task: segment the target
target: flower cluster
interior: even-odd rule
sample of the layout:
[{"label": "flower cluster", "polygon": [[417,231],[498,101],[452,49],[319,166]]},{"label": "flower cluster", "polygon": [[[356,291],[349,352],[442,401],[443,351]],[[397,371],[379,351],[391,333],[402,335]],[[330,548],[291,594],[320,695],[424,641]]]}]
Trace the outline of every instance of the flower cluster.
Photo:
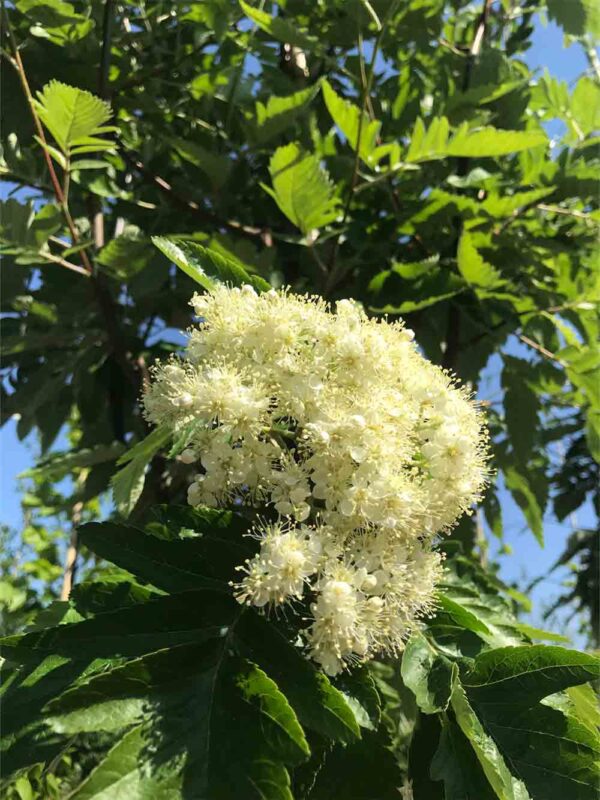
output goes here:
[{"label": "flower cluster", "polygon": [[486,447],[481,416],[466,391],[456,386],[450,375],[422,358],[404,324],[370,319],[351,301],[339,301],[333,314],[322,300],[273,291],[259,295],[249,286],[239,289],[222,286],[191,301],[200,323],[191,331],[186,360],[159,366],[145,397],[145,413],[151,422],[170,425],[177,440],[186,440],[180,459],[198,467],[187,494],[190,505],[244,505],[276,511],[279,521],[259,526],[260,552],[242,568],[244,575],[236,588],[238,600],[258,606],[275,606],[303,598],[310,603],[311,623],[304,633],[312,656],[331,675],[350,662],[367,658],[380,650],[398,650],[417,618],[431,610],[435,583],[441,572],[441,558],[432,548],[437,534],[447,531],[476,500],[486,478]]}]

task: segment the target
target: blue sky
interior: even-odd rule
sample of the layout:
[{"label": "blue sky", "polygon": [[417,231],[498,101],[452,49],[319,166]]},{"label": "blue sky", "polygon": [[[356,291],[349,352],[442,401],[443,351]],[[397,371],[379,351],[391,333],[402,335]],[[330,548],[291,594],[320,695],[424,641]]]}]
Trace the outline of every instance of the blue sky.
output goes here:
[{"label": "blue sky", "polygon": [[[578,512],[578,518],[559,523],[550,513],[545,518],[545,547],[541,549],[527,528],[524,519],[507,492],[503,492],[501,497],[505,524],[505,542],[512,551],[512,555],[501,555],[499,543],[491,538],[490,553],[500,561],[500,576],[508,582],[517,581],[522,588],[529,579],[546,573],[563,550],[566,538],[574,526],[593,526],[594,518],[592,507],[585,507]],[[21,513],[16,476],[33,464],[37,444],[32,436],[20,443],[16,435],[16,424],[12,419],[0,431],[0,469],[1,473],[0,492],[0,521],[17,528],[21,526]],[[564,47],[562,31],[553,23],[543,25],[539,20],[533,36],[533,46],[525,56],[530,67],[542,71],[546,68],[556,77],[571,83],[587,68],[587,60],[580,46]],[[541,609],[560,593],[562,580],[569,574],[564,570],[547,577],[532,593],[534,609],[530,620],[537,625],[540,621]],[[492,362],[480,389],[480,399],[492,400],[498,391],[498,368]],[[6,196],[6,186],[3,192],[0,188],[0,197]],[[569,629],[577,641],[573,626]]]}]

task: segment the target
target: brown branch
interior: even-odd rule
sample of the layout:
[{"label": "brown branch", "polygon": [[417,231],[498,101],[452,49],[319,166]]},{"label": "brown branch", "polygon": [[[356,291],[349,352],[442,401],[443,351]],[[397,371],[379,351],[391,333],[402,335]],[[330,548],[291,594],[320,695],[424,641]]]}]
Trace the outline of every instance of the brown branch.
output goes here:
[{"label": "brown branch", "polygon": [[89,278],[91,277],[90,273],[84,268],[66,260],[61,257],[48,252],[39,252],[38,255],[51,263],[55,263],[65,268]]},{"label": "brown branch", "polygon": [[[79,244],[79,236],[75,225],[70,213],[64,193],[57,175],[50,155],[47,148],[47,142],[42,124],[36,109],[24,66],[12,28],[5,8],[3,6],[3,14],[13,56],[13,65],[16,69],[33,118],[34,124],[41,144],[53,189],[57,201],[63,213],[74,245]],[[80,250],[80,256],[83,266],[88,273],[92,274],[92,266],[85,250]]]},{"label": "brown branch", "polygon": [[567,366],[561,359],[549,350],[523,334],[519,334],[518,337],[523,343],[535,350],[548,359],[554,361],[563,367]]},{"label": "brown branch", "polygon": [[136,168],[146,180],[156,185],[177,206],[196,216],[204,222],[208,222],[218,227],[226,227],[250,239],[261,238],[266,246],[271,246],[272,238],[277,235],[272,233],[268,228],[262,228],[246,225],[234,219],[223,220],[207,209],[203,208],[194,200],[186,196],[177,190],[165,179],[148,168],[133,151],[129,151],[122,139],[119,143],[122,149],[122,154],[126,161]]}]

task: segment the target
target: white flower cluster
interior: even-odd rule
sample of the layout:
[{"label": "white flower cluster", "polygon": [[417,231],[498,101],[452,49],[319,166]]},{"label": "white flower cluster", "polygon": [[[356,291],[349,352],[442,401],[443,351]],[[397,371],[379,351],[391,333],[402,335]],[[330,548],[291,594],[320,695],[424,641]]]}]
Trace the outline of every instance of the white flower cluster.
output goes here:
[{"label": "white flower cluster", "polygon": [[279,521],[263,524],[256,534],[261,540],[259,553],[243,567],[244,577],[236,588],[238,600],[257,606],[275,606],[303,598],[310,603],[311,620],[305,634],[312,657],[331,675],[348,663],[370,657],[376,652],[398,650],[419,616],[431,611],[435,584],[441,573],[441,556],[431,548],[436,535],[449,529],[477,498],[486,477],[486,444],[481,417],[466,391],[455,386],[450,375],[422,358],[403,324],[369,319],[352,301],[339,301],[333,314],[322,300],[273,291],[259,295],[249,286],[238,289],[220,286],[209,294],[193,296],[192,304],[200,321],[191,333],[186,359],[159,367],[145,397],[145,414],[153,423],[170,425],[177,440],[187,440],[180,460],[198,467],[187,496],[191,505],[246,505],[276,512]]}]

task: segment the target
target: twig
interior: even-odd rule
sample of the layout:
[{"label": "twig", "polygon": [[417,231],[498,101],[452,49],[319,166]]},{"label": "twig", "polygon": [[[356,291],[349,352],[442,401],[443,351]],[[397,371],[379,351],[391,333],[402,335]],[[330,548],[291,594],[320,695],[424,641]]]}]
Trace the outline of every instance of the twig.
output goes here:
[{"label": "twig", "polygon": [[260,238],[268,245],[268,240],[275,235],[267,229],[246,225],[234,219],[222,220],[216,215],[200,206],[196,201],[181,194],[166,180],[152,171],[142,162],[137,154],[127,150],[124,142],[120,141],[123,157],[147,179],[160,188],[163,193],[170,197],[175,204],[199,217],[205,222],[210,222],[215,225],[229,228],[251,239]]},{"label": "twig", "polygon": [[90,273],[82,267],[66,260],[61,257],[48,252],[43,252],[39,251],[38,255],[48,261],[59,265],[65,268],[89,278],[91,277]]},{"label": "twig", "polygon": [[[79,249],[79,253],[83,268],[91,279],[94,295],[106,322],[106,331],[110,349],[125,376],[138,392],[139,380],[134,367],[130,361],[128,355],[123,349],[123,339],[114,303],[108,287],[96,276],[91,262],[85,249]],[[3,8],[4,18],[13,53],[13,63],[18,73],[42,147],[56,199],[61,209],[70,233],[72,246],[80,245],[79,235],[70,212],[67,201],[46,146],[47,142],[42,124],[36,109],[26,73],[10,23],[6,9]]]},{"label": "twig", "polygon": [[[60,182],[58,178],[50,155],[47,149],[47,142],[42,124],[37,112],[17,43],[6,10],[3,6],[3,15],[13,54],[13,63],[18,73],[33,119],[38,136],[42,144],[42,148],[56,199],[63,213],[74,245],[78,244],[79,238],[77,230],[69,210]],[[85,250],[80,250],[80,256],[83,266],[88,273],[92,273],[92,266]]]},{"label": "twig", "polygon": [[519,334],[518,337],[523,343],[534,349],[546,358],[550,360],[554,361],[563,367],[567,366],[562,360],[553,353],[524,334]]},{"label": "twig", "polygon": [[[60,599],[64,601],[68,600],[75,580],[78,552],[78,527],[81,521],[81,517],[84,505],[83,501],[76,501],[72,508],[71,519],[71,532],[69,545],[66,552],[62,586],[61,590]],[[79,474],[76,484],[78,489],[82,488],[84,482],[88,472],[85,470]]]},{"label": "twig", "polygon": [[[361,70],[361,82],[362,92],[356,142],[355,147],[355,159],[348,194],[344,208],[339,232],[334,241],[329,263],[329,274],[322,293],[326,296],[334,285],[336,264],[342,233],[348,217],[358,178],[360,162],[360,151],[363,128],[363,123],[370,97],[370,90],[373,82],[376,60],[387,23],[395,8],[396,3],[391,3],[385,18],[379,29],[375,39],[371,58],[366,76]],[[358,43],[358,50],[362,53],[362,36],[359,32]]]},{"label": "twig", "polygon": [[540,210],[561,215],[571,216],[575,218],[584,220],[588,223],[594,224],[594,220],[590,218],[587,213],[576,210],[563,208],[559,206],[549,205],[540,203],[535,206]]}]

